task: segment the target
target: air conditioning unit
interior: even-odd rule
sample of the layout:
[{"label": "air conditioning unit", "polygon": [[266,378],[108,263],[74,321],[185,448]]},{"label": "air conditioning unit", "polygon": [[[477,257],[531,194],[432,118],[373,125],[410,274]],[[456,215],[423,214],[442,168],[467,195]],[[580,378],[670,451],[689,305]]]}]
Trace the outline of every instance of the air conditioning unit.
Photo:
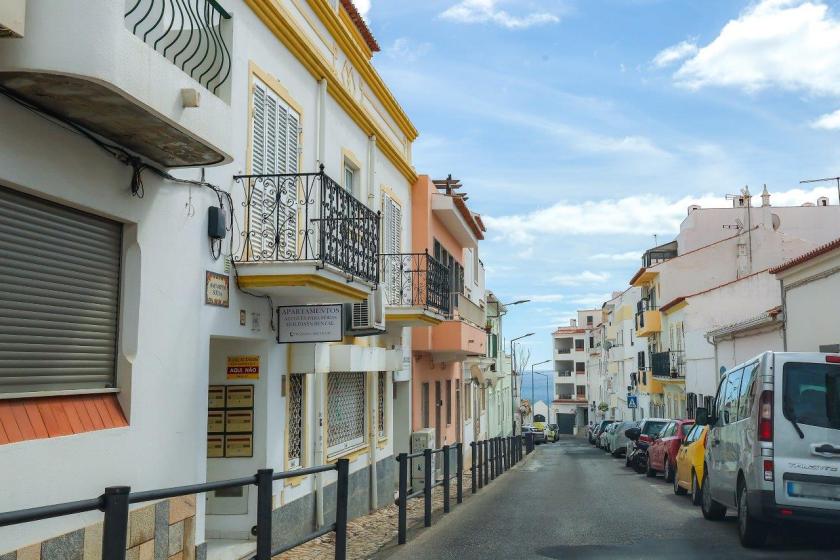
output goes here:
[{"label": "air conditioning unit", "polygon": [[355,336],[359,336],[379,334],[385,330],[385,290],[384,285],[380,285],[377,290],[371,293],[365,301],[351,304],[347,304],[348,309],[346,311],[347,322],[346,329],[349,333]]}]

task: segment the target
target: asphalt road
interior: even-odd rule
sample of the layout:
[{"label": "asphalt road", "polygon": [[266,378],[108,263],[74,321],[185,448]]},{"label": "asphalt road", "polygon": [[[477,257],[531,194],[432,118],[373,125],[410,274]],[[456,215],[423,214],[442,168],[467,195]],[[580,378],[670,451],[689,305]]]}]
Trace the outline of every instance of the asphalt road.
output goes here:
[{"label": "asphalt road", "polygon": [[723,522],[706,521],[698,508],[692,507],[687,497],[673,495],[672,485],[661,478],[649,479],[625,467],[623,459],[614,459],[580,439],[568,438],[554,444],[540,445],[525,463],[506,473],[429,528],[420,531],[404,546],[391,549],[381,557],[393,559],[496,559],[541,558],[570,560],[583,559],[655,559],[786,558],[795,559],[840,558],[840,531],[833,532],[793,529],[777,531],[765,548],[758,551],[743,549],[738,541],[736,519],[731,515]]}]

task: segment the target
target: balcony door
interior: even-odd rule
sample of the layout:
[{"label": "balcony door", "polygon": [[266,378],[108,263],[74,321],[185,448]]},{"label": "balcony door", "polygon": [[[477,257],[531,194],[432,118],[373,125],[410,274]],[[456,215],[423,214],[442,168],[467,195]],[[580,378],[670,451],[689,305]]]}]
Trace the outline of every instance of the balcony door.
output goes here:
[{"label": "balcony door", "polygon": [[299,173],[300,147],[299,143],[300,127],[300,115],[274,91],[259,79],[254,78],[252,97],[250,174],[273,176],[252,181],[249,196],[250,201],[247,221],[248,225],[248,249],[256,260],[293,260],[297,258],[298,207],[299,191],[298,178],[294,176],[279,177]]},{"label": "balcony door", "polygon": [[384,227],[382,232],[383,240],[382,244],[384,253],[391,256],[383,260],[385,264],[384,279],[386,294],[386,300],[389,305],[412,305],[412,282],[411,270],[417,268],[409,256],[406,261],[400,255],[402,246],[401,241],[401,230],[402,218],[401,207],[397,201],[387,194],[383,194],[382,209],[384,220]]}]

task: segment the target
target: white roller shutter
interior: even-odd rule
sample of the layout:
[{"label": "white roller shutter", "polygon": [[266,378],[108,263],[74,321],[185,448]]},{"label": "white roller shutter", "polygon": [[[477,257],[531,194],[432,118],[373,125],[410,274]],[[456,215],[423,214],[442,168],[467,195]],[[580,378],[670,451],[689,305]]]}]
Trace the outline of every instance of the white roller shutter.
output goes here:
[{"label": "white roller shutter", "polygon": [[122,227],[119,223],[55,204],[0,187],[0,393],[113,387],[118,326],[118,312]]}]

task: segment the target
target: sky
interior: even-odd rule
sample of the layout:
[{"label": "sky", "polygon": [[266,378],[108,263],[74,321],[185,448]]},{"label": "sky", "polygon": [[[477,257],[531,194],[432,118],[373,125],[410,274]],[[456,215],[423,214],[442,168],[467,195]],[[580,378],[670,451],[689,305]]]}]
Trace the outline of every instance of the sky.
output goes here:
[{"label": "sky", "polygon": [[766,183],[774,205],[803,203],[824,195],[837,204],[837,188],[798,184],[801,179],[840,176],[840,2],[787,0],[355,0],[382,48],[373,62],[421,134],[412,148],[416,171],[439,179],[451,173],[463,183],[472,210],[481,213],[489,231],[479,250],[487,271],[487,285],[505,302],[528,297],[532,302],[512,307],[506,317],[505,338],[535,332],[522,342],[530,346],[532,364],[551,358],[551,332],[573,317],[576,309],[599,307],[612,291],[623,290],[640,264],[643,250],[674,237],[689,205],[726,206],[725,194],[737,193],[746,185],[757,195]]}]

